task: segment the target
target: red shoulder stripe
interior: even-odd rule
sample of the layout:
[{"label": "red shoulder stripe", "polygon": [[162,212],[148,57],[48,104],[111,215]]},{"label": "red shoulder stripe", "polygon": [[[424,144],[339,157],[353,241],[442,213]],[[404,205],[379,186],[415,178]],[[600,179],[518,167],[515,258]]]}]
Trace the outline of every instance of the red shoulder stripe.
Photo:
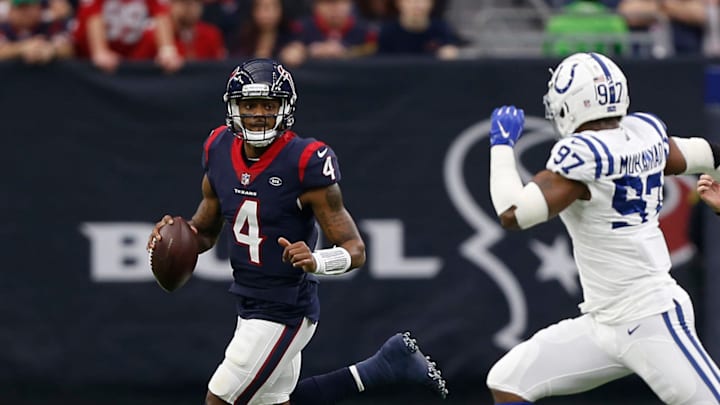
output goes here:
[{"label": "red shoulder stripe", "polygon": [[209,164],[208,163],[209,157],[209,150],[212,144],[218,136],[220,134],[228,127],[226,125],[222,125],[213,130],[207,139],[204,145],[204,149],[205,165]]},{"label": "red shoulder stripe", "polygon": [[307,165],[312,154],[316,152],[320,147],[325,146],[323,142],[319,141],[315,141],[307,145],[303,151],[300,157],[299,164],[299,179],[301,183],[302,183]]}]

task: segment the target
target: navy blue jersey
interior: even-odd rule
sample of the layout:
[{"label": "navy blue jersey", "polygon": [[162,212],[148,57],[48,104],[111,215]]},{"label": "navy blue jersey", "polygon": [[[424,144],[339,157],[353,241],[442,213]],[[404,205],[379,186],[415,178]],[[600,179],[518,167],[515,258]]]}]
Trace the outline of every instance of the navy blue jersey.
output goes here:
[{"label": "navy blue jersey", "polygon": [[316,277],[281,261],[283,249],[276,241],[281,235],[292,242],[303,241],[313,250],[318,236],[312,209],[300,206],[299,198],[306,190],[329,186],[341,180],[336,156],[330,147],[319,141],[301,138],[291,131],[287,131],[273,142],[257,161],[248,164],[242,154],[243,142],[226,127],[222,126],[213,131],[205,143],[203,159],[204,170],[220,202],[221,210],[232,235],[230,253],[234,281],[229,291],[238,296],[238,311],[242,317],[266,319],[289,324],[297,323],[305,316],[317,322],[319,311]]}]

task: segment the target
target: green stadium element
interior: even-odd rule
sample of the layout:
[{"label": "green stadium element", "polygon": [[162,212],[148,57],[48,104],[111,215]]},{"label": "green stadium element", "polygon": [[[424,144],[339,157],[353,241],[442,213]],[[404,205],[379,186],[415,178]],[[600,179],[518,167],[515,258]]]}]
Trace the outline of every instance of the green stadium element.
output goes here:
[{"label": "green stadium element", "polygon": [[564,7],[561,13],[553,16],[548,20],[545,29],[546,38],[543,44],[543,54],[547,56],[567,56],[577,52],[598,52],[610,55],[622,55],[628,50],[628,28],[624,19],[607,7],[595,0],[577,0]]}]

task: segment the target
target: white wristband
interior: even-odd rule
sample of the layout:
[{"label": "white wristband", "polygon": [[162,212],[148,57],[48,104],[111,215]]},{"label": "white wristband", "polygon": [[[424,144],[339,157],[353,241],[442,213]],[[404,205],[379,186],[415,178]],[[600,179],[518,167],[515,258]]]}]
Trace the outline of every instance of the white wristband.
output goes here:
[{"label": "white wristband", "polygon": [[316,269],[315,274],[336,275],[342,274],[348,271],[351,265],[351,257],[348,251],[341,247],[332,247],[334,248],[316,250],[312,255],[316,264]]}]

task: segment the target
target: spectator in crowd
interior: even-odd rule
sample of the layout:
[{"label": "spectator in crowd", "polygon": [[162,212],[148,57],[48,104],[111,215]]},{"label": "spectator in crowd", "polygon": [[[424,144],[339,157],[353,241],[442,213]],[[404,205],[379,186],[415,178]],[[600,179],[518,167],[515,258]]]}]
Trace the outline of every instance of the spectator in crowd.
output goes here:
[{"label": "spectator in crowd", "polygon": [[56,21],[69,21],[73,16],[74,10],[72,4],[67,0],[43,0],[43,4],[45,7],[43,14],[43,21],[47,22]]},{"label": "spectator in crowd", "polygon": [[219,28],[227,44],[229,36],[233,30],[237,27],[237,23],[245,18],[242,12],[246,7],[250,0],[203,0],[204,5],[203,10],[202,20]]},{"label": "spectator in crowd", "polygon": [[[203,0],[170,0],[170,12],[174,34],[174,43],[180,56],[186,60],[221,60],[226,58],[227,54],[221,31],[211,24],[200,21],[203,9]],[[151,59],[159,53],[156,40],[157,34],[154,29],[149,29],[144,32],[143,38],[135,54],[138,59]]]},{"label": "spectator in crowd", "polygon": [[543,46],[543,53],[547,55],[564,57],[577,52],[598,52],[611,55],[619,55],[625,53],[628,48],[628,28],[624,19],[612,9],[598,0],[575,0],[563,7],[562,12],[551,17],[548,21],[545,28],[546,40]]},{"label": "spectator in crowd", "polygon": [[[254,6],[254,0],[204,0],[204,8],[202,20],[218,27],[222,32],[226,44],[230,45],[233,41],[237,39],[237,35],[240,28],[239,23],[243,22],[251,18],[251,11]],[[301,18],[311,13],[310,4],[313,0],[281,0],[283,13],[283,17],[290,22]]]},{"label": "spectator in crowd", "polygon": [[235,33],[231,36],[228,45],[231,57],[240,59],[253,58],[268,58],[279,59],[284,63],[290,66],[298,65],[305,60],[305,48],[300,42],[296,41],[289,21],[285,16],[282,0],[253,0],[249,18],[239,26]]},{"label": "spectator in crowd", "polygon": [[701,54],[704,29],[706,21],[706,5],[705,0],[621,0],[618,6],[619,13],[624,17],[631,28],[638,31],[648,31],[660,29],[666,29],[668,22],[671,35],[671,43],[672,47],[664,57],[673,53],[680,55]]},{"label": "spectator in crowd", "polygon": [[20,59],[29,64],[44,64],[56,59],[71,57],[73,51],[66,21],[55,21],[47,22],[43,21],[43,15],[44,9],[41,0],[10,0],[10,6],[6,22],[0,24],[0,60]]},{"label": "spectator in crowd", "polygon": [[6,21],[10,6],[10,1],[8,0],[0,0],[0,23],[2,23]]},{"label": "spectator in crowd", "polygon": [[398,13],[397,17],[384,23],[381,27],[378,43],[378,54],[419,54],[433,55],[440,59],[456,59],[459,53],[457,45],[459,41],[453,30],[445,20],[432,17],[434,0],[394,0]]},{"label": "spectator in crowd", "polygon": [[307,53],[310,58],[326,59],[331,58],[348,58],[366,56],[374,53],[377,48],[377,32],[371,28],[363,19],[359,18],[353,14],[353,4],[351,0],[313,0],[313,14],[301,20],[295,27],[296,34],[300,42],[307,46]]},{"label": "spectator in crowd", "polygon": [[372,25],[376,26],[377,30],[387,20],[396,17],[397,11],[392,4],[393,0],[356,0],[355,2],[357,11],[365,20]]},{"label": "spectator in crowd", "polygon": [[[42,3],[43,7],[42,18],[42,22],[63,21],[69,21],[73,13],[73,8],[68,0],[43,0]],[[6,22],[11,4],[11,0],[0,0],[0,23]]]},{"label": "spectator in crowd", "polygon": [[716,57],[720,56],[720,0],[707,0],[706,15],[706,24],[704,32],[703,45],[703,52],[705,56],[712,57]]},{"label": "spectator in crowd", "polygon": [[182,67],[183,60],[174,43],[174,38],[168,3],[164,0],[82,0],[79,6],[75,36],[77,54],[81,57],[89,57],[94,65],[105,72],[114,72],[122,60],[136,60],[141,59],[136,53],[144,33],[152,23],[155,27],[155,38],[158,50],[155,56],[156,63],[167,72],[174,72]]}]

